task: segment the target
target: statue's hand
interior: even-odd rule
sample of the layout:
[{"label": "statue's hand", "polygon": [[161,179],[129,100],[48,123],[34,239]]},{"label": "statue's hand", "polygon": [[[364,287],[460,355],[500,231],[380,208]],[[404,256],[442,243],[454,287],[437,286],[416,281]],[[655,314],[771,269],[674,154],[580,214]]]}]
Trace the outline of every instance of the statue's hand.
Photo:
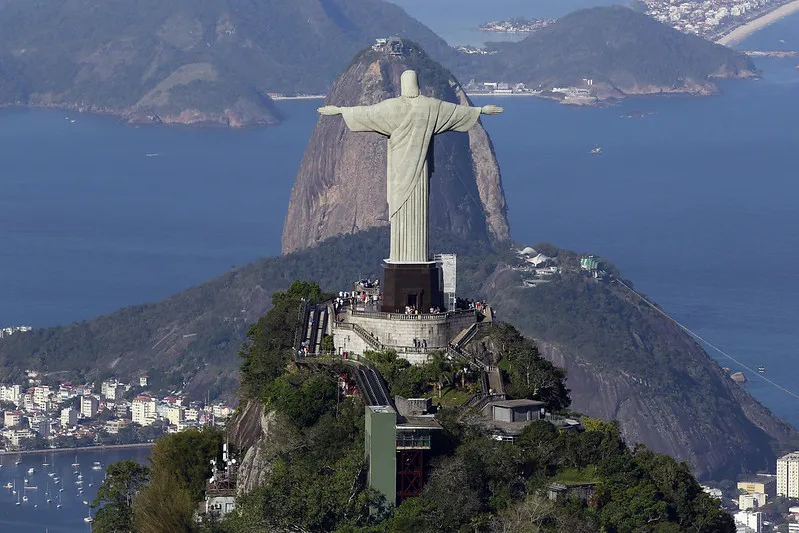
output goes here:
[{"label": "statue's hand", "polygon": [[481,108],[481,113],[483,114],[490,115],[499,114],[503,112],[504,110],[503,108],[498,106],[492,105],[486,105]]},{"label": "statue's hand", "polygon": [[340,115],[342,112],[341,108],[337,106],[329,105],[318,108],[318,112],[323,115],[328,116]]}]

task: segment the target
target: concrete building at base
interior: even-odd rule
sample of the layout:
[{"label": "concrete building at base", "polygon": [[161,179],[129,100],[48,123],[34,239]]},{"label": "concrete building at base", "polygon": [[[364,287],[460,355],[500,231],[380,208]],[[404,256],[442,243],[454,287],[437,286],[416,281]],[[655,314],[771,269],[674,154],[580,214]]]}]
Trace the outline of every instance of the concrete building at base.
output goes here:
[{"label": "concrete building at base", "polygon": [[799,498],[799,452],[795,451],[785,455],[777,460],[777,471],[776,492],[777,496],[795,499]]}]

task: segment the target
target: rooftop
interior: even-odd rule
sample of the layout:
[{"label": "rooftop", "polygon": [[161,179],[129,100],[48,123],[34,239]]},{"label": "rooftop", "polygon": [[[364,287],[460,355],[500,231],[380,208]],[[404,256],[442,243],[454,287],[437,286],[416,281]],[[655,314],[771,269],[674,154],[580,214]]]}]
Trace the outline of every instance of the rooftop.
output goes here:
[{"label": "rooftop", "polygon": [[500,407],[510,408],[521,407],[541,407],[545,405],[544,402],[534,400],[526,399],[518,399],[516,400],[507,400],[491,402],[490,401],[489,405]]}]

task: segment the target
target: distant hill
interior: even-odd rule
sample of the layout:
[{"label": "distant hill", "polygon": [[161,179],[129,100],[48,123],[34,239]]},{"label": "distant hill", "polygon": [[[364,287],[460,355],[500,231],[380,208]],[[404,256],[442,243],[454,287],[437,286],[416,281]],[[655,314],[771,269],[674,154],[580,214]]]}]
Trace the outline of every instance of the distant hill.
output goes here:
[{"label": "distant hill", "polygon": [[[386,137],[377,134],[351,133],[341,117],[320,117],[306,149],[293,187],[282,238],[283,253],[310,246],[333,236],[388,224],[388,206],[386,200]],[[498,165],[491,142],[482,124],[478,123],[468,133],[449,133],[436,136],[433,146],[434,161],[430,195],[430,225],[473,239],[505,241],[510,237],[506,213],[507,209]],[[415,43],[403,39],[390,49],[365,48],[336,80],[324,104],[344,106],[369,105],[400,95],[399,80],[403,70],[413,69],[418,72],[422,91],[425,95],[464,105],[472,105],[453,75],[429,56]]]},{"label": "distant hill", "polygon": [[541,86],[545,89],[567,86],[587,87],[583,79],[593,79],[592,90],[602,97],[659,93],[683,93],[708,94],[718,91],[712,79],[716,77],[749,77],[757,73],[753,63],[743,54],[692,35],[686,35],[635,10],[619,6],[590,8],[573,12],[517,43],[493,43],[492,48],[497,54],[477,57],[468,70],[456,70],[463,80],[465,75],[482,80],[519,81],[533,88]]},{"label": "distant hill", "polygon": [[0,106],[29,105],[62,107],[121,115],[130,120],[191,124],[213,123],[234,126],[276,123],[280,118],[267,92],[286,95],[326,93],[353,56],[377,38],[397,35],[418,43],[434,59],[461,79],[520,81],[537,88],[581,84],[584,77],[595,80],[594,90],[605,97],[666,92],[710,93],[716,90],[710,76],[748,76],[755,70],[750,60],[741,54],[672,29],[630,9],[618,7],[588,9],[572,13],[518,43],[496,44],[497,54],[479,56],[460,53],[397,6],[384,0],[189,0],[73,0],[62,2],[47,0],[0,0]]},{"label": "distant hill", "polygon": [[0,0],[0,105],[48,105],[119,114],[134,120],[158,120],[183,123],[217,123],[235,125],[276,123],[277,114],[267,93],[325,93],[353,55],[379,37],[399,35],[414,39],[439,58],[452,58],[455,53],[445,42],[394,4],[380,0],[186,0],[72,0],[65,2],[45,0]]}]

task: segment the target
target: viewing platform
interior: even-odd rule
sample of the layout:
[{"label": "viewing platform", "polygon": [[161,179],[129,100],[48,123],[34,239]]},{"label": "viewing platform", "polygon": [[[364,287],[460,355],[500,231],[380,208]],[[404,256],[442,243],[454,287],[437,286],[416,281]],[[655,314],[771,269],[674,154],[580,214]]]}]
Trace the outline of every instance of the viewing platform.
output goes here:
[{"label": "viewing platform", "polygon": [[347,308],[340,311],[332,325],[334,342],[337,354],[352,353],[362,354],[366,351],[377,351],[394,350],[399,356],[415,364],[424,364],[432,351],[447,351],[452,341],[475,324],[486,320],[486,313],[473,309],[457,310],[435,313],[405,314]]}]

